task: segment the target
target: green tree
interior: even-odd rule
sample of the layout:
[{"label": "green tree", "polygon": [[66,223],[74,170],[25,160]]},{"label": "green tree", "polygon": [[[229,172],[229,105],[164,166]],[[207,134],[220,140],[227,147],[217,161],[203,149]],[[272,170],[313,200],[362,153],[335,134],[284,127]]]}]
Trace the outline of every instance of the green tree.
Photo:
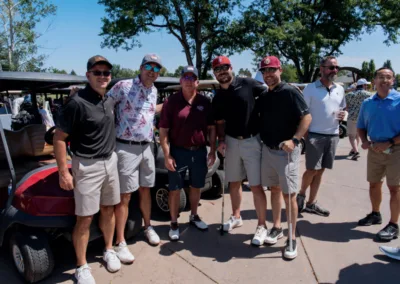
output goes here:
[{"label": "green tree", "polygon": [[113,64],[112,74],[113,78],[134,78],[141,72],[138,70],[134,70],[127,68],[123,68],[118,64]]},{"label": "green tree", "polygon": [[221,54],[229,55],[236,51],[238,42],[233,38],[239,38],[229,34],[237,31],[228,27],[235,21],[235,17],[239,13],[234,13],[241,1],[237,0],[211,0],[183,1],[173,0],[151,1],[111,0],[99,0],[99,3],[105,5],[106,17],[102,18],[103,25],[101,35],[104,39],[101,47],[120,48],[128,50],[140,45],[138,38],[142,34],[158,31],[165,31],[177,39],[181,45],[188,65],[196,66],[200,74],[200,78],[205,78],[211,66],[211,62],[214,56]]},{"label": "green tree", "polygon": [[240,68],[238,72],[238,76],[250,77],[251,79],[252,75],[252,74],[248,68],[245,69],[241,68]]},{"label": "green tree", "polygon": [[51,67],[47,69],[44,70],[49,73],[64,74],[68,74],[66,70],[62,69],[60,69],[53,67]]},{"label": "green tree", "polygon": [[175,71],[173,75],[173,77],[177,77],[177,78],[181,77],[182,69],[183,71],[184,66],[178,66],[178,67]]},{"label": "green tree", "polygon": [[383,67],[387,67],[393,70],[392,65],[390,60],[386,60],[383,65]]},{"label": "green tree", "polygon": [[376,67],[373,59],[371,59],[369,63],[369,68],[368,79],[371,80],[372,80],[374,76],[373,76],[376,70]]},{"label": "green tree", "polygon": [[361,72],[361,77],[368,79],[370,78],[366,78],[369,76],[369,65],[367,61],[363,61],[362,63]]},{"label": "green tree", "polygon": [[290,83],[299,82],[299,80],[296,68],[293,64],[282,64],[282,67],[283,71],[281,77],[282,81],[284,81]]},{"label": "green tree", "polygon": [[70,75],[77,75],[77,73],[72,69],[70,73]]},{"label": "green tree", "polygon": [[28,71],[39,71],[46,56],[37,54],[38,48],[36,41],[41,35],[35,29],[37,24],[47,17],[56,13],[56,6],[48,3],[48,0],[0,0],[0,40],[5,47],[7,55],[7,62],[9,70]]}]

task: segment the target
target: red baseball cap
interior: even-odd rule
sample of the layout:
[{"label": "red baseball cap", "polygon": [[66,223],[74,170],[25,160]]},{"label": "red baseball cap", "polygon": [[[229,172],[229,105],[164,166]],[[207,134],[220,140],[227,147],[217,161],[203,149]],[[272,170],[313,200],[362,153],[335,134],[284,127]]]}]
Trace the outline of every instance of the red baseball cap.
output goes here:
[{"label": "red baseball cap", "polygon": [[219,56],[215,58],[212,62],[212,69],[213,69],[218,66],[223,65],[231,65],[231,63],[228,57],[224,56]]},{"label": "red baseball cap", "polygon": [[279,68],[281,67],[281,63],[279,59],[277,57],[273,56],[267,56],[263,58],[259,64],[259,68],[258,69],[260,70],[267,67]]}]

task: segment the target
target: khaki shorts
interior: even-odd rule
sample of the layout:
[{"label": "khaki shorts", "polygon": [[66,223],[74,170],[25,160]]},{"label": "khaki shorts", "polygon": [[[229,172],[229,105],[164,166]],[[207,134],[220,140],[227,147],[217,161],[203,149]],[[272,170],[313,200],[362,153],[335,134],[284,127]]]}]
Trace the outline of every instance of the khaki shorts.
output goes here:
[{"label": "khaki shorts", "polygon": [[150,143],[143,145],[132,145],[116,142],[116,150],[118,157],[118,166],[119,178],[121,187],[120,191],[122,194],[127,193],[131,193],[135,191],[140,187],[153,187],[155,183],[155,162],[153,150],[154,143]]},{"label": "khaki shorts", "polygon": [[236,182],[241,181],[247,177],[250,186],[256,186],[261,184],[261,179],[260,175],[261,167],[261,155],[262,147],[259,135],[246,139],[240,140],[226,135],[226,143],[225,174],[226,182]]},{"label": "khaki shorts", "polygon": [[378,153],[370,149],[368,150],[367,167],[367,181],[371,183],[375,183],[382,182],[385,176],[387,181],[387,185],[392,186],[400,186],[400,145],[395,145],[391,154]]},{"label": "khaki shorts", "polygon": [[355,136],[357,135],[357,121],[349,120],[347,122],[347,129],[348,135]]},{"label": "khaki shorts", "polygon": [[288,161],[288,153],[282,150],[273,150],[264,145],[263,144],[262,153],[261,178],[263,187],[279,186],[284,194],[289,194],[289,189],[291,194],[298,192],[299,188],[299,169],[301,150],[300,146],[295,147],[294,151],[289,154],[289,164]]},{"label": "khaki shorts", "polygon": [[117,156],[115,152],[108,158],[92,159],[88,159],[75,156],[72,159],[72,170],[74,181],[75,214],[78,216],[90,216],[96,214],[100,209],[100,205],[107,206],[112,206],[120,203],[120,187],[117,168]]}]

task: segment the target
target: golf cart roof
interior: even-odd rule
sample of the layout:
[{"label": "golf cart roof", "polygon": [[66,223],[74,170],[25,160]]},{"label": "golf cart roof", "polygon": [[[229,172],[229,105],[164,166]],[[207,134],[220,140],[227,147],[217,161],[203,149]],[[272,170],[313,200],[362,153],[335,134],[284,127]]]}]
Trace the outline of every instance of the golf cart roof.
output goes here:
[{"label": "golf cart roof", "polygon": [[17,90],[29,90],[39,92],[52,92],[58,89],[64,89],[69,87],[72,85],[79,85],[87,83],[87,78],[84,76],[69,75],[65,74],[60,74],[37,72],[10,72],[2,71],[0,74],[0,91]]},{"label": "golf cart roof", "polygon": [[[198,90],[217,89],[221,88],[220,87],[220,85],[218,81],[216,80],[200,80],[199,83]],[[172,85],[174,86],[169,86],[165,88],[165,91],[173,90],[174,91],[182,89],[180,85]]]}]

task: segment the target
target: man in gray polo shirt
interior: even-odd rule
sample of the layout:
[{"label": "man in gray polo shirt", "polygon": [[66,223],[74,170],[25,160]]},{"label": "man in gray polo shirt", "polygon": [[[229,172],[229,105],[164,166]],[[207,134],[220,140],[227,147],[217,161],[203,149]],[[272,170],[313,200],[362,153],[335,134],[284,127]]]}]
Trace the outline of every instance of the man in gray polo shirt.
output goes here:
[{"label": "man in gray polo shirt", "polygon": [[[339,68],[336,57],[329,56],[322,59],[320,63],[320,67],[321,79],[307,86],[303,92],[305,100],[309,108],[310,113],[313,119],[310,125],[308,134],[306,140],[306,170],[303,176],[301,188],[300,192],[297,197],[298,208],[299,212],[304,211],[322,216],[329,216],[330,212],[317,204],[316,199],[323,173],[326,168],[332,169],[339,137],[339,121],[344,119],[345,114],[344,109],[346,108],[345,93],[343,87],[333,82],[337,75]],[[310,185],[310,195],[307,203],[304,209],[306,194],[306,190]]]}]

